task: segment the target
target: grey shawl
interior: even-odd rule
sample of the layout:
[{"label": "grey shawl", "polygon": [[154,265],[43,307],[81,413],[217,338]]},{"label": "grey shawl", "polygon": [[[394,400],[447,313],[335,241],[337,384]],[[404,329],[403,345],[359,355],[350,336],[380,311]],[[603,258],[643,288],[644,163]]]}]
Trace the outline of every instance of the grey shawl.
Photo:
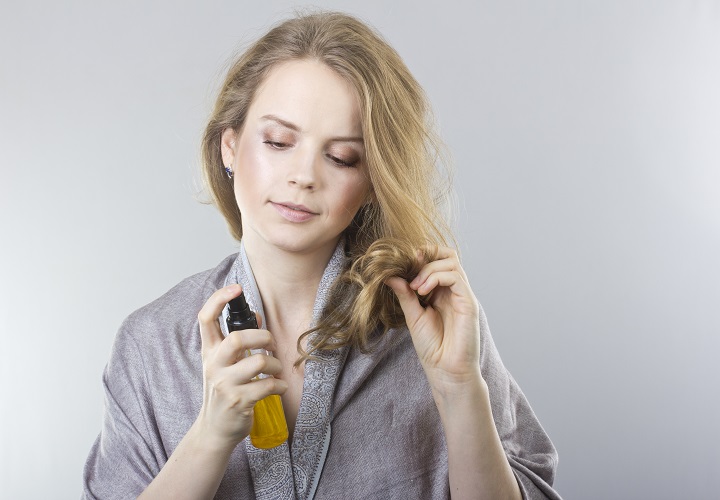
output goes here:
[{"label": "grey shawl", "polygon": [[[301,403],[291,446],[286,443],[269,451],[253,448],[248,439],[235,449],[215,498],[286,498],[290,499],[387,498],[449,498],[447,451],[439,415],[406,327],[378,337],[376,347],[370,355],[348,348],[322,353],[320,359],[307,361]],[[215,268],[189,277],[156,300],[132,313],[120,326],[103,379],[106,398],[103,426],[85,464],[83,498],[135,498],[153,480],[197,417],[202,403],[202,370],[197,312],[215,290],[232,282],[241,283],[253,310],[265,315],[250,265],[242,251],[225,259]],[[552,488],[558,455],[515,381],[503,365],[481,313],[481,369],[490,391],[493,415],[504,449],[525,499],[561,498]],[[322,310],[330,287],[343,266],[344,255],[339,244],[325,271],[315,301],[314,322]]]}]

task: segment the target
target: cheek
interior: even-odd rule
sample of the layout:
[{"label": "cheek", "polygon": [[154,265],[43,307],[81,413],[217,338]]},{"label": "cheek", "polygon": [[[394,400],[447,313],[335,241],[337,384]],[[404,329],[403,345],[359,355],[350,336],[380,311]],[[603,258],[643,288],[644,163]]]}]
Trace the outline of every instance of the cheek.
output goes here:
[{"label": "cheek", "polygon": [[234,185],[236,197],[240,203],[242,199],[248,199],[259,198],[264,190],[263,187],[272,183],[270,176],[272,170],[268,168],[267,161],[261,149],[251,144],[241,143],[238,156],[238,161],[236,167],[237,172],[234,178]]},{"label": "cheek", "polygon": [[339,203],[346,214],[354,216],[355,212],[358,210],[365,200],[369,189],[368,183],[361,179],[357,179],[352,182],[347,183],[340,189],[338,191],[340,201]]}]

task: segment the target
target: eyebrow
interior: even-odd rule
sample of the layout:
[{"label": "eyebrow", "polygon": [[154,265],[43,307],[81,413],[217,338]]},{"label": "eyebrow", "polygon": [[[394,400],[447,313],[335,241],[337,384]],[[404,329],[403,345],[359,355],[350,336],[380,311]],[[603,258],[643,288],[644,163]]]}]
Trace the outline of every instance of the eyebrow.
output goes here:
[{"label": "eyebrow", "polygon": [[[275,115],[270,114],[260,117],[261,120],[269,121],[273,121],[285,127],[297,132],[302,132],[302,129],[297,125],[293,123],[283,119]],[[363,137],[334,137],[329,140],[336,142],[357,142],[363,144],[364,142]]]}]

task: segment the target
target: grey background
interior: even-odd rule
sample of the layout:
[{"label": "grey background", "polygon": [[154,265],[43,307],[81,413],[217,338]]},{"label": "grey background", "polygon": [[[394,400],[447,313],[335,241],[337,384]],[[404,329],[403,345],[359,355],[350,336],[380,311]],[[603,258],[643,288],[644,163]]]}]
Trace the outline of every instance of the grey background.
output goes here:
[{"label": "grey background", "polygon": [[[359,15],[387,36],[431,96],[442,134],[453,154],[460,207],[457,224],[464,266],[484,307],[503,359],[525,392],[561,454],[556,487],[568,499],[716,499],[715,476],[720,467],[719,320],[720,271],[720,4],[700,1],[600,1],[387,3],[318,2]],[[253,39],[291,10],[292,2],[4,2],[0,19],[0,261],[0,495],[4,498],[78,498],[83,462],[102,424],[101,376],[114,335],[123,318],[187,276],[213,266],[236,249],[218,212],[195,201],[200,134],[226,63],[242,42]]]}]

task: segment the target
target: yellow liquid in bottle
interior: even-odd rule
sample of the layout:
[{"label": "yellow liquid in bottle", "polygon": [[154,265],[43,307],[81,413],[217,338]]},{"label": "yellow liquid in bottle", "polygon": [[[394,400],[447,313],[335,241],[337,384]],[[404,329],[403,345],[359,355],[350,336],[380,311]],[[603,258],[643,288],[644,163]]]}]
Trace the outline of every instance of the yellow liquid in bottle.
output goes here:
[{"label": "yellow liquid in bottle", "polygon": [[251,442],[255,447],[265,449],[273,448],[281,444],[287,440],[289,435],[281,400],[280,395],[270,395],[256,403],[254,407],[253,423],[250,435]]}]

